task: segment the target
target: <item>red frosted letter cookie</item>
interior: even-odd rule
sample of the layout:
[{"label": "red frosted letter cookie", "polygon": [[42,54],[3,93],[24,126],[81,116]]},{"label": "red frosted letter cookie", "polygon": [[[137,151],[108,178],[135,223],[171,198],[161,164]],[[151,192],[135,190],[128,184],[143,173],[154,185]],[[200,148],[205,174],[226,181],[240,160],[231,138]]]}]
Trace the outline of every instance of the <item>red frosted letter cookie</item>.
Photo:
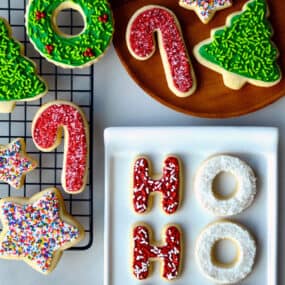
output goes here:
[{"label": "red frosted letter cookie", "polygon": [[48,152],[53,150],[61,143],[62,129],[64,129],[65,139],[65,146],[62,177],[62,186],[67,193],[74,194],[78,194],[84,190],[86,182],[88,170],[89,138],[88,124],[82,111],[75,105],[69,102],[61,101],[53,101],[41,107],[34,118],[32,126],[32,134],[34,142],[38,148],[42,151]]},{"label": "red frosted letter cookie", "polygon": [[163,261],[162,271],[162,275],[164,279],[171,280],[178,277],[181,266],[181,261],[182,239],[182,235],[180,229],[176,226],[172,225],[166,226],[164,234],[164,245],[158,245],[152,243],[152,231],[148,226],[144,225],[138,225],[133,230],[133,258],[132,269],[133,273],[137,279],[142,280],[147,278],[149,274],[151,267],[151,261],[158,260]]},{"label": "red frosted letter cookie", "polygon": [[179,204],[181,183],[180,182],[180,163],[178,158],[170,156],[164,160],[163,174],[160,179],[156,180],[150,177],[150,163],[147,158],[143,157],[138,158],[135,162],[134,166],[133,175],[133,205],[135,212],[139,213],[143,213],[147,212],[149,205],[149,201],[151,197],[148,197],[153,193],[160,192],[162,195],[162,207],[164,211],[168,214],[173,214],[178,208]]},{"label": "red frosted letter cookie", "polygon": [[157,32],[158,44],[166,77],[167,83],[170,90],[178,97],[186,97],[194,93],[196,89],[196,81],[194,72],[184,41],[180,25],[174,13],[164,7],[155,5],[149,5],[141,8],[131,18],[128,25],[126,35],[126,40],[128,48],[133,57],[139,60],[148,60],[155,52],[154,32]]}]

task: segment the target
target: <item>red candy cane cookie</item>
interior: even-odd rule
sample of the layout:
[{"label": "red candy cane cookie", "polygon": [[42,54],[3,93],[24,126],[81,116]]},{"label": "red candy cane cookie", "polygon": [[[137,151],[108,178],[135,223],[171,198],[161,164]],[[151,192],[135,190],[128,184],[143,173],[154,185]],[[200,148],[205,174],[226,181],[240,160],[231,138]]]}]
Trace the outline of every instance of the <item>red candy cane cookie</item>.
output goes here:
[{"label": "red candy cane cookie", "polygon": [[162,270],[162,275],[164,279],[171,280],[177,278],[179,274],[181,266],[182,248],[182,234],[180,230],[177,226],[172,225],[168,225],[165,229],[164,236],[164,245],[161,246],[156,244],[152,244],[152,231],[148,226],[144,225],[137,225],[133,230],[133,255],[132,270],[134,275],[137,279],[142,280],[147,278],[151,269],[151,261],[159,260],[163,261]]},{"label": "red candy cane cookie", "polygon": [[38,148],[42,151],[48,152],[53,150],[61,143],[62,131],[64,129],[65,139],[65,146],[63,167],[62,176],[62,186],[67,193],[73,194],[77,194],[84,191],[87,177],[88,167],[89,141],[88,137],[89,135],[87,122],[83,113],[77,106],[69,102],[61,101],[53,101],[41,107],[34,118],[32,126],[32,134],[34,142]]},{"label": "red candy cane cookie", "polygon": [[162,195],[162,207],[164,211],[168,214],[173,214],[178,208],[179,204],[181,183],[180,182],[180,168],[181,168],[179,160],[177,157],[169,156],[164,160],[163,174],[161,178],[157,180],[152,179],[150,176],[150,163],[147,158],[143,157],[138,158],[135,162],[133,172],[133,205],[135,212],[140,213],[144,213],[148,210],[149,204],[150,195],[153,193],[160,192]]},{"label": "red candy cane cookie", "polygon": [[133,57],[139,60],[148,60],[155,52],[154,32],[157,32],[158,44],[166,77],[167,83],[170,90],[178,97],[186,97],[194,93],[196,89],[196,81],[194,72],[184,41],[180,25],[174,13],[164,7],[155,5],[149,5],[141,8],[131,18],[128,25],[126,35],[126,40],[128,48]]}]

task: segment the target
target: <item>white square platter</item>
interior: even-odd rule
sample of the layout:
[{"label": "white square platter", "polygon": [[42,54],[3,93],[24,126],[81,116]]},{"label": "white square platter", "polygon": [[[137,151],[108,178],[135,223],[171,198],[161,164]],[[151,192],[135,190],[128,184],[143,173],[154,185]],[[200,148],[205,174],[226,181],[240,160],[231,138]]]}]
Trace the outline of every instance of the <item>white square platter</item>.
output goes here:
[{"label": "white square platter", "polygon": [[[121,127],[106,129],[104,134],[105,144],[105,262],[104,285],[161,285],[170,283],[161,278],[159,262],[154,265],[154,270],[149,278],[143,281],[136,280],[133,276],[131,268],[131,232],[133,225],[139,222],[147,223],[152,227],[156,241],[160,239],[161,233],[165,225],[173,223],[179,225],[183,231],[184,246],[183,253],[183,268],[180,278],[170,282],[174,285],[207,285],[214,284],[206,278],[199,269],[194,256],[195,241],[202,229],[212,222],[218,220],[203,209],[196,198],[193,187],[195,173],[200,164],[209,157],[215,154],[225,153],[236,156],[247,162],[255,171],[258,181],[258,191],[254,203],[244,212],[229,219],[245,226],[253,235],[257,242],[257,257],[253,272],[240,284],[253,285],[277,285],[277,241],[278,187],[277,183],[278,147],[278,130],[274,128],[256,127],[158,127],[146,128]],[[161,173],[163,160],[169,154],[177,155],[181,159],[183,167],[183,198],[182,205],[174,215],[167,215],[162,211],[159,200],[160,196],[156,194],[152,210],[148,214],[140,215],[133,212],[131,200],[132,195],[131,188],[133,162],[138,155],[147,155],[152,162],[154,173]]]}]

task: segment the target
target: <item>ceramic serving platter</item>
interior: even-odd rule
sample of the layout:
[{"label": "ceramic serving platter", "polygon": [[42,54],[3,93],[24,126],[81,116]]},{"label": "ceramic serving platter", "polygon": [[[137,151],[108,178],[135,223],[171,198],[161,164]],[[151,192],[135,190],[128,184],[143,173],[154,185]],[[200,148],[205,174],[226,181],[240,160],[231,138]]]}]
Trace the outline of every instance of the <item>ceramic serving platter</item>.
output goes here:
[{"label": "ceramic serving platter", "polygon": [[[106,193],[105,222],[105,285],[135,285],[168,284],[160,276],[160,264],[155,264],[153,274],[144,281],[138,281],[133,277],[130,264],[131,260],[131,249],[130,234],[134,223],[144,222],[152,226],[156,239],[159,240],[163,228],[166,224],[173,223],[180,225],[183,231],[184,239],[183,268],[180,279],[170,282],[174,285],[208,285],[213,284],[201,274],[194,257],[195,242],[201,230],[208,224],[218,219],[209,214],[201,207],[196,198],[193,189],[194,175],[201,162],[213,154],[225,153],[237,156],[249,163],[256,173],[258,180],[258,193],[252,206],[241,214],[235,216],[230,219],[245,226],[255,236],[258,246],[258,253],[253,273],[240,284],[253,285],[277,285],[277,233],[277,198],[278,194],[277,179],[278,130],[273,128],[233,127],[176,127],[172,128],[110,128],[105,131],[105,189]],[[147,155],[153,163],[153,168],[156,173],[161,173],[162,162],[167,154],[176,154],[182,159],[184,183],[182,206],[174,215],[165,215],[160,208],[159,194],[156,197],[152,211],[145,215],[135,214],[132,209],[131,196],[131,172],[134,160],[140,154]]]},{"label": "ceramic serving platter", "polygon": [[[114,38],[114,45],[121,61],[130,75],[138,85],[142,88],[152,97],[163,104],[171,108],[184,113],[201,117],[218,118],[222,118],[238,116],[252,112],[262,108],[274,102],[285,95],[285,79],[284,75],[285,59],[285,33],[284,0],[267,0],[270,11],[270,15],[269,20],[273,26],[274,34],[272,39],[278,47],[280,54],[278,62],[282,70],[283,78],[280,83],[270,88],[262,88],[247,84],[240,91],[232,90],[224,86],[223,80],[221,75],[199,64],[194,57],[192,52],[195,45],[203,40],[209,38],[211,29],[224,26],[227,18],[231,13],[240,11],[247,0],[234,0],[232,7],[217,12],[212,20],[207,24],[203,24],[193,11],[186,10],[178,5],[179,0],[113,0],[111,2],[113,7],[116,27],[116,32]],[[150,4],[155,4],[164,6],[172,10],[176,15],[180,22],[184,36],[185,42],[191,58],[197,78],[198,89],[192,96],[185,98],[180,98],[174,95],[167,86],[158,48],[154,55],[146,61],[139,61],[132,57],[129,52],[126,44],[125,35],[128,22],[137,9]]]}]

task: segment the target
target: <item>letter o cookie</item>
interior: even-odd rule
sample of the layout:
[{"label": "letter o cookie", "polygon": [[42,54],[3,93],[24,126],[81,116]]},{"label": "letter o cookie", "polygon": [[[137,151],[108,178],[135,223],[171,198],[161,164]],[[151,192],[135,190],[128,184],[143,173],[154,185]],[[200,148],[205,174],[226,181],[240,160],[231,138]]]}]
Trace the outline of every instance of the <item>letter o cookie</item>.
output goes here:
[{"label": "letter o cookie", "polygon": [[[217,155],[205,161],[200,167],[196,175],[195,184],[195,191],[199,201],[203,206],[207,210],[214,215],[219,216],[232,216],[240,213],[251,205],[254,199],[256,192],[256,178],[252,169],[248,164],[236,157],[225,155]],[[222,172],[230,173],[237,179],[238,185],[237,189],[233,195],[228,199],[220,199],[213,193],[213,181]]]}]

